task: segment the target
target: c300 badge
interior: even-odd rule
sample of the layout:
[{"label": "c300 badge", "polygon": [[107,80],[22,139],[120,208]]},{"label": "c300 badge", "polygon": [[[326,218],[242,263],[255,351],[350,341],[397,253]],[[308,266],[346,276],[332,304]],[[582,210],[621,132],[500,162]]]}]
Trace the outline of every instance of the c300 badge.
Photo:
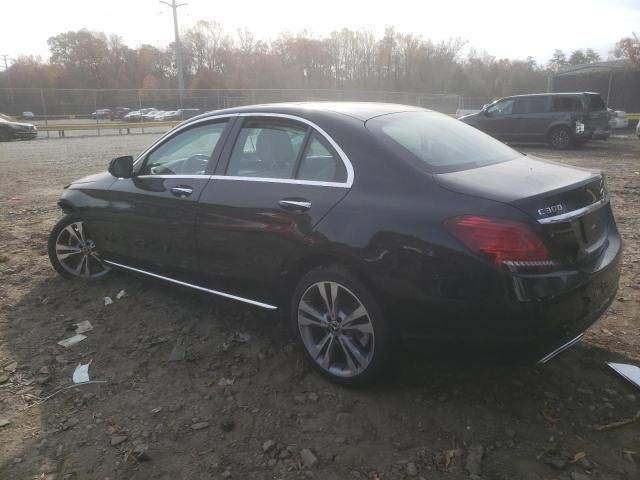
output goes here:
[{"label": "c300 badge", "polygon": [[548,215],[563,212],[564,208],[562,204],[558,204],[556,205],[549,206],[542,208],[538,209],[538,213],[540,216],[544,216]]}]

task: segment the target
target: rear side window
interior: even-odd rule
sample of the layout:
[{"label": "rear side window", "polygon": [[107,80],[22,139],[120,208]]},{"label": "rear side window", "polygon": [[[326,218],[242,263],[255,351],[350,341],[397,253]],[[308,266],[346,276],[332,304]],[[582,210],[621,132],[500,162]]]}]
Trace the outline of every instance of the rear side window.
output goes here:
[{"label": "rear side window", "polygon": [[342,182],[346,181],[347,174],[344,165],[332,148],[328,144],[324,138],[314,132],[310,137],[303,155],[301,159],[296,178],[303,180],[334,182]]},{"label": "rear side window", "polygon": [[227,175],[232,176],[271,178],[290,179],[293,175],[294,167],[306,133],[306,126],[288,123],[265,121],[248,121],[242,128],[235,143],[227,169]]},{"label": "rear side window", "polygon": [[531,97],[521,97],[517,99],[516,113],[523,114],[548,113],[548,96],[533,96]]},{"label": "rear side window", "polygon": [[580,98],[574,97],[552,97],[552,110],[555,112],[583,112],[583,107]]},{"label": "rear side window", "polygon": [[602,99],[600,95],[601,94],[586,94],[587,99],[590,110],[594,111],[599,110],[605,110],[606,108],[605,104]]},{"label": "rear side window", "polygon": [[475,128],[442,114],[431,112],[403,112],[376,117],[366,122],[366,127],[379,136],[380,140],[393,150],[396,154],[418,168],[425,169],[432,173],[443,173],[464,170],[502,162],[521,157],[520,153]]}]

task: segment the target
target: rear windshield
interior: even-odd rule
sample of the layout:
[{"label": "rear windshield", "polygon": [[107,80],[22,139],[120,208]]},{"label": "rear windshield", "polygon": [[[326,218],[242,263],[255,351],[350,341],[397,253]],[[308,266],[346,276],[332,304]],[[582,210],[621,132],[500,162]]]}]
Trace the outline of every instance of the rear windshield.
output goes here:
[{"label": "rear windshield", "polygon": [[432,173],[445,173],[475,168],[510,160],[523,156],[520,153],[471,126],[442,114],[431,112],[403,112],[376,117],[366,122],[366,127],[378,135],[380,139],[399,155],[420,168],[426,169]]},{"label": "rear windshield", "polygon": [[604,110],[607,108],[606,107],[600,95],[601,94],[586,94],[587,100],[588,98],[590,110],[594,111],[595,110]]}]

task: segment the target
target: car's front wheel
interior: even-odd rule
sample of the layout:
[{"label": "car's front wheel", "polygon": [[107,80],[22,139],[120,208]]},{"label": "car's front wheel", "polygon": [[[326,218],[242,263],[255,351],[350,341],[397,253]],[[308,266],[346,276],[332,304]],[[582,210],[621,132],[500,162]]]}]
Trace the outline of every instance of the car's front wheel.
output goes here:
[{"label": "car's front wheel", "polygon": [[58,273],[64,277],[71,279],[80,278],[90,280],[102,278],[110,272],[110,267],[103,262],[96,248],[85,222],[77,214],[69,214],[60,220],[51,231],[48,242],[48,252],[51,264]]},{"label": "car's front wheel", "polygon": [[334,382],[347,386],[359,386],[369,383],[381,374],[389,364],[392,341],[387,323],[378,304],[367,288],[356,278],[340,267],[319,267],[305,275],[299,282],[292,298],[291,315],[292,328],[295,336],[307,359],[316,370]]}]

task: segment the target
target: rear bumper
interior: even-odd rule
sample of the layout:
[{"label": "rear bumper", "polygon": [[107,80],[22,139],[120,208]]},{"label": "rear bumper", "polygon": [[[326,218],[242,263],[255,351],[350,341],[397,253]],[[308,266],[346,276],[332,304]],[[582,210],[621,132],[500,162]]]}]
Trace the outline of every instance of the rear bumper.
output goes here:
[{"label": "rear bumper", "polygon": [[[620,271],[621,243],[617,232],[609,240],[609,245],[596,261],[578,271],[559,272],[547,275],[513,276],[505,274],[499,279],[487,277],[474,281],[474,287],[481,293],[457,299],[410,302],[411,307],[400,312],[396,308],[393,317],[402,321],[401,336],[408,344],[424,348],[424,344],[451,345],[457,348],[469,348],[503,352],[508,355],[525,358],[529,361],[549,360],[557,354],[575,344],[586,330],[603,315],[614,299],[617,291]],[[397,300],[397,304],[407,304],[405,300]]]}]

